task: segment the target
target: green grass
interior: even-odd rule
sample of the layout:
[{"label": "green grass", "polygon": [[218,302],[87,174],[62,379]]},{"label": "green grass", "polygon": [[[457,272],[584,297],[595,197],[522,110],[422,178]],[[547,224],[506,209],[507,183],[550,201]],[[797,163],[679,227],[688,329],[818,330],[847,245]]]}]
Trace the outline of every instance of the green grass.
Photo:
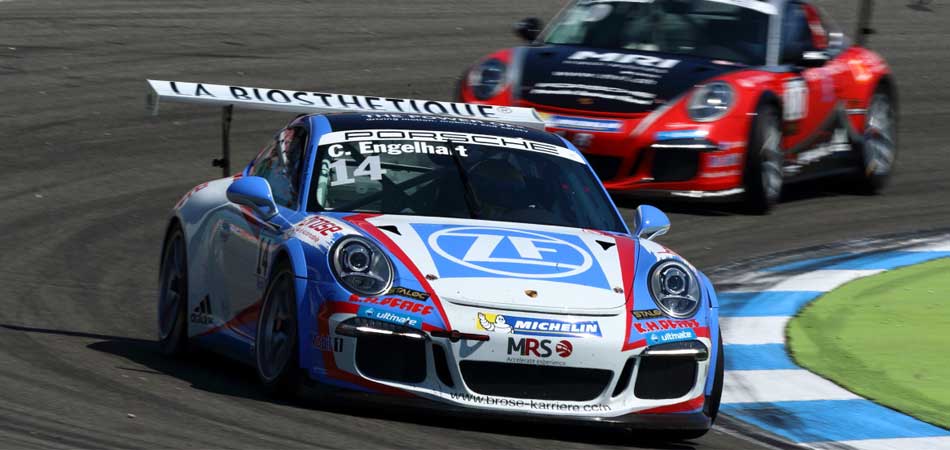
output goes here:
[{"label": "green grass", "polygon": [[890,271],[849,283],[823,296],[802,310],[790,323],[788,329],[789,348],[795,361],[800,365],[833,381],[862,396],[944,428],[950,428],[950,258]]}]

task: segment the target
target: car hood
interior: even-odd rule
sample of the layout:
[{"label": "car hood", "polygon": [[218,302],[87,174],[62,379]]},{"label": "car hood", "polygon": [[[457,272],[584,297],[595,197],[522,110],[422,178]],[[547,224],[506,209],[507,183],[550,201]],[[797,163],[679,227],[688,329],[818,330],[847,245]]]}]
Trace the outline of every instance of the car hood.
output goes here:
[{"label": "car hood", "polygon": [[506,310],[583,315],[614,315],[622,312],[632,289],[637,240],[625,235],[571,228],[474,220],[388,215],[380,215],[362,220],[361,229],[382,243],[397,264],[425,280],[441,299],[455,304]]},{"label": "car hood", "polygon": [[524,47],[517,50],[521,58],[520,98],[535,105],[605,113],[641,113],[651,111],[656,107],[682,94],[702,81],[746,67],[725,61],[715,61],[683,55],[565,46],[548,45],[537,47]]}]

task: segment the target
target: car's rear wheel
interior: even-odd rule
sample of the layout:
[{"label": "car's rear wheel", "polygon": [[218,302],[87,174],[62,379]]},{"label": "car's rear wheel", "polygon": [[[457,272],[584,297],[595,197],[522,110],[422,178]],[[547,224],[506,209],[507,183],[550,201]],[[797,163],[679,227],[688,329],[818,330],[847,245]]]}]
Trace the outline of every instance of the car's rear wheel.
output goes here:
[{"label": "car's rear wheel", "polygon": [[782,134],[779,113],[776,107],[765,102],[758,109],[752,123],[744,172],[744,184],[746,199],[746,205],[751,212],[759,214],[767,213],[772,207],[778,203],[781,196],[783,185],[783,169],[784,157],[781,146]]},{"label": "car's rear wheel", "polygon": [[259,318],[255,346],[256,364],[259,380],[272,392],[278,394],[294,394],[299,390],[302,379],[301,369],[299,367],[299,351],[295,280],[294,274],[286,262],[280,262],[276,267],[266,290]]},{"label": "car's rear wheel", "polygon": [[893,170],[897,152],[897,123],[896,108],[891,95],[885,87],[881,85],[872,96],[866,115],[863,144],[858,146],[860,151],[860,171],[858,185],[861,191],[868,193],[875,193],[881,190],[886,184]]},{"label": "car's rear wheel", "polygon": [[181,228],[176,223],[167,235],[163,249],[159,280],[158,319],[159,345],[162,353],[171,356],[180,355],[186,351],[188,342],[187,312],[188,294],[188,276],[184,237]]}]

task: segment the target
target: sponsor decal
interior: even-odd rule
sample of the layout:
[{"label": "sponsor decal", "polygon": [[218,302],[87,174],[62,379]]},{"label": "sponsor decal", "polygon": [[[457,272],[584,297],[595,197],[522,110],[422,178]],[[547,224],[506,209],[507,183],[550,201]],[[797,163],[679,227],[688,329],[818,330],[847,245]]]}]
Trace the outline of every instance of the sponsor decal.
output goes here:
[{"label": "sponsor decal", "polygon": [[421,328],[423,321],[421,317],[409,314],[397,313],[371,306],[361,306],[358,311],[359,316],[383,321],[396,324],[417,328]]},{"label": "sponsor decal", "polygon": [[213,322],[213,318],[209,296],[206,295],[192,311],[190,318],[190,322],[204,325],[208,325]]},{"label": "sponsor decal", "polygon": [[430,296],[427,292],[410,289],[410,288],[394,286],[387,293],[387,295],[394,295],[406,297],[417,300],[424,301],[428,300]]},{"label": "sponsor decal", "polygon": [[665,317],[662,311],[658,309],[651,309],[649,310],[635,310],[631,311],[634,317],[638,320],[651,319]]},{"label": "sponsor decal", "polygon": [[667,320],[654,320],[646,322],[633,323],[636,329],[639,333],[646,333],[656,331],[679,329],[686,329],[699,328],[700,324],[695,320]]},{"label": "sponsor decal", "polygon": [[612,87],[570,83],[536,83],[529,93],[534,94],[556,95],[579,96],[583,98],[598,98],[629,103],[644,105],[652,105],[656,94],[646,92],[634,91]]},{"label": "sponsor decal", "polygon": [[325,240],[335,234],[343,230],[341,226],[326,218],[319,216],[311,216],[299,223],[294,227],[296,233],[307,239],[310,243],[315,244]]},{"label": "sponsor decal", "polygon": [[658,332],[651,333],[646,335],[646,339],[649,345],[653,345],[676,342],[696,339],[695,331],[688,329],[687,330]]},{"label": "sponsor decal", "polygon": [[596,61],[609,63],[628,64],[664,69],[669,69],[674,67],[681,61],[674,59],[667,59],[645,55],[610,52],[604,53],[589,51],[578,51],[568,57],[568,60],[581,61]]},{"label": "sponsor decal", "polygon": [[389,307],[415,314],[428,315],[432,313],[434,309],[433,306],[423,304],[408,300],[391,297],[380,298],[378,297],[361,297],[353,293],[347,300],[353,303],[362,303]]},{"label": "sponsor decal", "polygon": [[[456,276],[474,276],[471,271],[504,276],[524,278],[544,279],[567,278],[581,275],[595,267],[593,256],[582,247],[583,243],[566,235],[544,234],[510,229],[483,227],[454,227],[441,229],[430,234],[427,241],[433,253],[456,265],[470,270],[455,274]],[[454,274],[451,270],[444,270],[440,263],[439,268],[443,277]]]},{"label": "sponsor decal", "polygon": [[[224,104],[255,104],[270,105],[272,109],[302,112],[313,112],[324,109],[361,112],[435,114],[479,119],[520,121],[527,123],[536,123],[533,112],[526,108],[514,108],[489,105],[367,96],[273,89],[175,81],[149,80],[149,84],[159,97],[188,98],[197,100],[214,101]],[[150,96],[150,106],[157,109],[157,98]]]},{"label": "sponsor decal", "polygon": [[586,131],[594,131],[614,133],[620,132],[623,126],[623,122],[618,120],[593,119],[589,118],[554,115],[547,118],[546,122],[547,126],[565,129],[581,130]]},{"label": "sponsor decal", "polygon": [[334,352],[338,353],[343,351],[344,342],[342,337],[336,337],[332,338],[327,335],[318,335],[314,337],[313,346],[314,348],[324,352]]},{"label": "sponsor decal", "polygon": [[741,154],[733,153],[734,154],[718,155],[711,155],[708,160],[708,167],[713,168],[717,168],[735,166],[741,164],[742,156]]},{"label": "sponsor decal", "polygon": [[551,411],[576,413],[581,412],[607,412],[611,411],[610,405],[604,404],[583,404],[541,401],[535,400],[494,397],[490,397],[473,394],[463,393],[450,393],[450,400],[463,402],[479,406],[490,406],[519,409],[525,409],[537,411]]},{"label": "sponsor decal", "polygon": [[[428,153],[449,155],[450,146],[461,156],[467,156],[467,150],[463,144],[499,147],[517,150],[529,151],[567,158],[579,162],[583,162],[579,155],[565,147],[521,138],[446,131],[377,129],[375,130],[355,130],[332,132],[322,136],[319,143],[320,146],[328,145],[333,148],[331,156],[341,157],[346,154],[342,146],[335,146],[344,143],[358,143],[361,152],[368,154],[379,153],[393,154],[414,153]],[[398,144],[398,148],[382,147],[381,141],[395,141],[409,141]],[[421,146],[422,142],[438,142],[453,145],[440,145],[443,149],[441,154],[435,144],[425,144],[430,147]],[[413,147],[404,150],[403,145]]]},{"label": "sponsor decal", "polygon": [[478,312],[476,320],[476,329],[498,333],[541,336],[600,337],[602,334],[598,321],[569,322],[551,319],[544,319]]},{"label": "sponsor decal", "polygon": [[[508,337],[507,355],[531,356],[539,358],[546,358],[550,357],[556,353],[560,358],[567,358],[573,353],[573,346],[571,342],[566,340],[561,340],[555,344],[550,340],[546,339],[520,338]],[[552,350],[552,343],[554,346]]]},{"label": "sponsor decal", "polygon": [[656,141],[660,141],[684,139],[705,139],[708,135],[708,130],[704,129],[689,129],[687,130],[661,131],[656,133],[655,138]]}]

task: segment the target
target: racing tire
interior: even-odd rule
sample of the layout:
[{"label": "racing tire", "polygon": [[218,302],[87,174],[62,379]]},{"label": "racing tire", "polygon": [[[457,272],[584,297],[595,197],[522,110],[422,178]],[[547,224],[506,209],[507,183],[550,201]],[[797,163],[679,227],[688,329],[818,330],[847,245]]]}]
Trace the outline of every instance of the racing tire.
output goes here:
[{"label": "racing tire", "polygon": [[743,178],[745,193],[745,206],[751,212],[757,214],[766,214],[778,203],[781,197],[783,182],[783,167],[784,157],[781,145],[782,135],[780,115],[778,109],[770,103],[763,103],[758,108],[752,123]]},{"label": "racing tire", "polygon": [[857,187],[862,194],[875,194],[885,187],[893,171],[896,159],[898,147],[897,137],[897,127],[898,123],[896,106],[893,98],[886,86],[880,85],[872,96],[865,117],[865,122],[863,142],[855,145],[860,165]]},{"label": "racing tire", "polygon": [[303,374],[299,364],[299,332],[296,300],[295,275],[286,260],[277,264],[266,289],[258,320],[255,344],[255,366],[260,381],[270,393],[280,396],[292,396],[299,392],[303,382]]},{"label": "racing tire", "polygon": [[167,235],[163,248],[159,276],[159,296],[157,308],[157,316],[160,352],[167,356],[179,356],[186,353],[189,341],[187,316],[188,302],[188,281],[187,256],[185,245],[184,234],[180,226],[176,222]]}]

